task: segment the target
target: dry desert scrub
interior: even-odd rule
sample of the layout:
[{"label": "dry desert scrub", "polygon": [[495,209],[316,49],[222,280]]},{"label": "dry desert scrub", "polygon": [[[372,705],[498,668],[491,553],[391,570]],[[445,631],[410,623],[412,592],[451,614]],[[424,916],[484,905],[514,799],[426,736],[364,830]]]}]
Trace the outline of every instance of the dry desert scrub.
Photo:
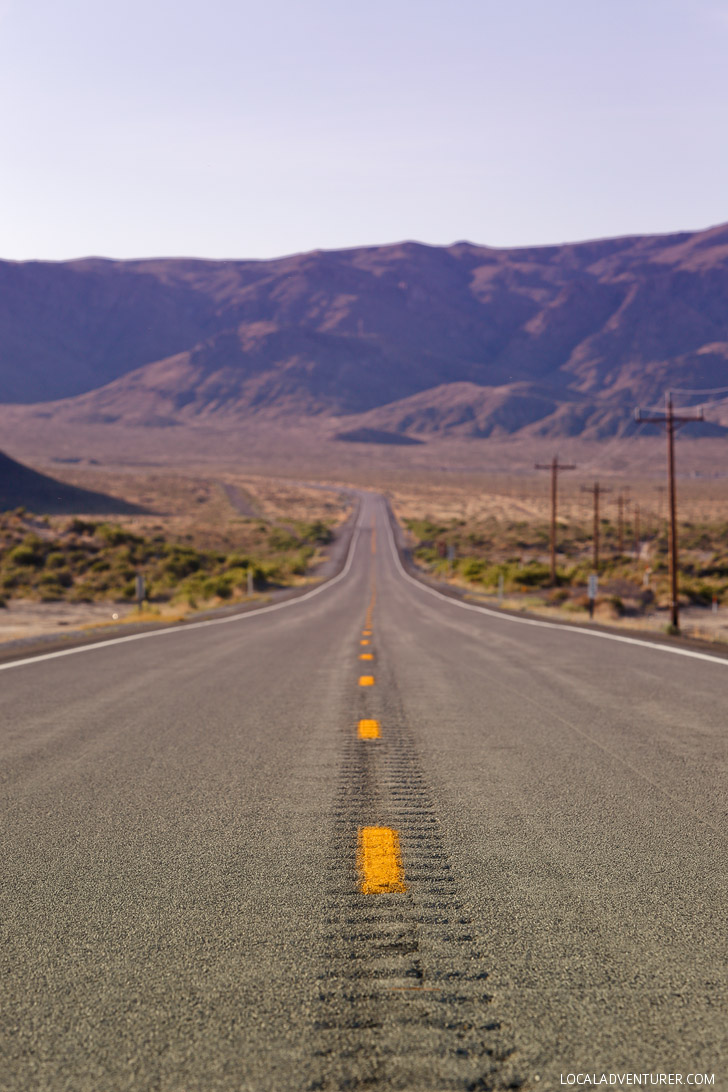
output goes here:
[{"label": "dry desert scrub", "polygon": [[[593,568],[593,528],[591,498],[574,483],[563,490],[559,513],[556,587],[551,587],[549,559],[549,495],[544,483],[530,479],[503,479],[491,482],[491,490],[474,490],[465,483],[446,490],[418,487],[393,489],[389,495],[395,512],[409,533],[415,559],[428,572],[480,594],[494,595],[500,587],[512,605],[584,617],[587,609],[586,585]],[[664,499],[652,483],[628,487],[610,483],[610,494],[604,498],[600,526],[600,562],[597,616],[603,620],[660,618],[668,604],[667,536]],[[728,502],[724,483],[681,483],[680,524],[680,592],[682,605],[706,609],[728,605]],[[616,499],[621,489],[624,498],[621,544]],[[640,505],[639,544],[636,540],[635,502]]]},{"label": "dry desert scrub", "polygon": [[133,601],[137,573],[144,574],[147,600],[152,604],[177,603],[192,607],[241,598],[247,593],[250,575],[256,590],[301,582],[332,538],[335,527],[347,514],[346,505],[337,495],[259,480],[205,480],[149,474],[108,481],[116,495],[156,510],[144,514],[106,519],[83,517],[42,517],[18,510],[0,515],[0,596],[54,602]]}]

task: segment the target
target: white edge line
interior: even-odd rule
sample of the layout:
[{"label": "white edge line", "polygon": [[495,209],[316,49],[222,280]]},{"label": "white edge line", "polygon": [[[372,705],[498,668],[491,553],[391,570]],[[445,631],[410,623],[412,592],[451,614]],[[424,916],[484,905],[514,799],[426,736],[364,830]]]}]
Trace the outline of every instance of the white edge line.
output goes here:
[{"label": "white edge line", "polygon": [[217,619],[212,619],[174,626],[149,632],[129,635],[30,657],[0,664],[1,671],[72,655],[94,651],[112,646],[134,641],[180,634],[207,627],[221,625],[258,617],[264,614],[295,606],[331,588],[347,576],[352,564],[356,545],[361,531],[363,510],[363,505],[353,531],[345,565],[342,571],[336,576],[302,595],[284,602],[254,609]]},{"label": "white edge line", "polygon": [[649,641],[561,623],[524,618],[512,614],[492,610],[483,606],[466,603],[459,599],[448,596],[411,576],[403,566],[394,538],[391,522],[393,517],[387,509],[386,523],[391,549],[397,566],[404,577],[418,588],[449,603],[464,609],[484,614],[502,621],[541,628],[554,629],[573,634],[580,634],[588,637],[613,641],[647,648],[662,652],[728,666],[728,659],[708,654],[661,644]]}]

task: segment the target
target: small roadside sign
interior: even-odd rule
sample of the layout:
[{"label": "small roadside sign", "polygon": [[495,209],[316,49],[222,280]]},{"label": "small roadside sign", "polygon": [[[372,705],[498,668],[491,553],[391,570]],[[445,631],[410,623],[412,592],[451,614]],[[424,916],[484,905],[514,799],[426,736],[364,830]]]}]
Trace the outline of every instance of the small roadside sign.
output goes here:
[{"label": "small roadside sign", "polygon": [[593,618],[598,586],[598,578],[596,573],[591,573],[588,578],[588,607],[590,619]]}]

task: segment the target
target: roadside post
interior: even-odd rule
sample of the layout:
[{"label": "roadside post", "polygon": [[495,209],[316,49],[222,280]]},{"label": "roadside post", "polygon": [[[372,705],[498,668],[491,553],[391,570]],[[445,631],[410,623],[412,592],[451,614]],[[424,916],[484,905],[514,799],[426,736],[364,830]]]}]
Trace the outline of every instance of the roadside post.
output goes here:
[{"label": "roadside post", "polygon": [[498,577],[498,602],[502,604],[504,593],[504,574],[501,572]]},{"label": "roadside post", "polygon": [[247,571],[247,592],[248,596],[252,596],[254,592],[254,583],[252,567],[248,566]]},{"label": "roadside post", "polygon": [[143,573],[137,571],[135,579],[135,591],[138,610],[141,611],[145,596],[145,581]]},{"label": "roadside post", "polygon": [[447,547],[447,557],[449,564],[449,570],[451,576],[454,570],[455,550],[454,544],[450,543]]},{"label": "roadside post", "polygon": [[588,606],[590,619],[593,619],[594,613],[595,603],[598,587],[598,577],[596,573],[591,573],[588,578]]}]

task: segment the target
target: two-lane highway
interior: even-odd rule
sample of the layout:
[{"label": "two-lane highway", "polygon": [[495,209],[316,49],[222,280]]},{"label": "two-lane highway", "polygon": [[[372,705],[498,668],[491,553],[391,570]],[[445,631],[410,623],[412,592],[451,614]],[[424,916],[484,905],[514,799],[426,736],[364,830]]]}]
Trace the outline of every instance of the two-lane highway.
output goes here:
[{"label": "two-lane highway", "polygon": [[521,622],[471,609],[425,589],[400,567],[382,499],[366,495],[346,570],[335,582],[277,609],[4,666],[0,742],[6,823],[2,880],[3,1041],[0,1088],[12,1090],[215,1092],[369,1088],[423,1090],[557,1087],[574,1073],[715,1073],[714,1088],[728,1089],[726,894],[726,662]]}]

